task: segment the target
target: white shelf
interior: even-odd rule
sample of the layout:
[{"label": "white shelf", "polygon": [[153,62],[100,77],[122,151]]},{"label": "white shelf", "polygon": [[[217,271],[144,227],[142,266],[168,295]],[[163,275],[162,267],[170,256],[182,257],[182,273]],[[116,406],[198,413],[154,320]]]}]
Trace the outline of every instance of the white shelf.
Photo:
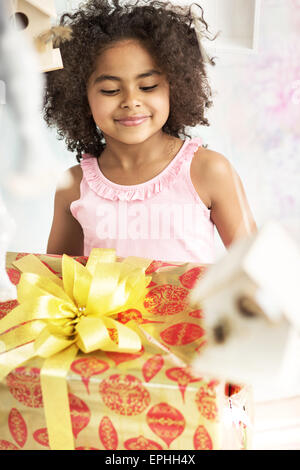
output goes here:
[{"label": "white shelf", "polygon": [[216,45],[214,46],[208,41],[204,42],[206,50],[219,51],[224,51],[244,53],[255,53],[257,49],[253,47],[253,44],[250,38],[241,37],[235,36],[237,37],[231,36],[233,37],[225,37],[215,39]]},{"label": "white shelf", "polygon": [[[204,18],[208,25],[212,37],[220,30],[219,36],[213,41],[203,39],[203,44],[208,50],[217,51],[225,51],[236,52],[253,53],[257,52],[258,47],[259,25],[261,5],[261,0],[199,0],[199,4],[204,9]],[[190,5],[194,3],[193,1],[183,0],[174,0],[174,4],[185,5]],[[200,9],[197,10],[201,13]]]}]

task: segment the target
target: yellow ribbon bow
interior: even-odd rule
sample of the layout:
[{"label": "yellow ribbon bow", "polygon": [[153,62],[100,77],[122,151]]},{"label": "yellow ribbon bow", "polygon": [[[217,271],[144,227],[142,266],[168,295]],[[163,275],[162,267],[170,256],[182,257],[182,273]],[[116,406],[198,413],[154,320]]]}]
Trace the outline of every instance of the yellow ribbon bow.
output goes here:
[{"label": "yellow ribbon bow", "polygon": [[23,272],[17,288],[19,305],[0,321],[0,339],[5,345],[6,351],[0,355],[0,380],[16,367],[35,356],[46,358],[41,370],[41,383],[49,440],[51,449],[74,450],[74,443],[69,408],[66,375],[79,349],[86,354],[96,350],[126,352],[133,353],[139,351],[142,346],[140,337],[134,329],[134,322],[129,322],[125,325],[112,318],[116,313],[132,308],[144,311],[143,302],[151,276],[145,276],[145,270],[151,261],[145,259],[129,257],[120,262],[116,261],[115,250],[103,249],[93,249],[85,267],[67,255],[62,255],[62,280],[54,274],[33,255],[29,255],[14,263]]}]

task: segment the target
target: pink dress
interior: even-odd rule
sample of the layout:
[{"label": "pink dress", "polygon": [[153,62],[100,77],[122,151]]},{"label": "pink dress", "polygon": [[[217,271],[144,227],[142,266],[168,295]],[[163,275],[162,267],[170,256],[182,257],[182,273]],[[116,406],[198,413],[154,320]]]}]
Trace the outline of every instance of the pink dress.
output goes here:
[{"label": "pink dress", "polygon": [[185,141],[178,153],[163,171],[153,178],[143,183],[135,185],[120,185],[110,181],[104,176],[99,167],[97,158],[88,154],[83,155],[81,165],[83,176],[80,186],[80,198],[70,204],[70,209],[72,214],[82,227],[84,235],[84,255],[88,256],[92,248],[114,248],[118,257],[136,256],[164,261],[185,262],[195,262],[206,264],[213,263],[215,258],[214,231],[214,225],[210,218],[210,211],[201,200],[194,187],[190,175],[190,167],[194,154],[202,144],[201,138],[193,138]]}]

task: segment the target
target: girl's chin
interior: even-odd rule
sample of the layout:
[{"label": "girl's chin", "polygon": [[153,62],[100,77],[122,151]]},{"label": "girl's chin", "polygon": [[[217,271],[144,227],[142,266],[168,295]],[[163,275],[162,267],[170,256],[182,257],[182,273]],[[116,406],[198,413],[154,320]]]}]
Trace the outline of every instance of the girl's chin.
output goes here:
[{"label": "girl's chin", "polygon": [[124,135],[124,133],[119,132],[118,135],[105,136],[106,143],[107,142],[112,141],[130,145],[136,144],[140,144],[151,138],[154,134],[144,133],[140,133],[138,136],[138,133],[130,135]]}]

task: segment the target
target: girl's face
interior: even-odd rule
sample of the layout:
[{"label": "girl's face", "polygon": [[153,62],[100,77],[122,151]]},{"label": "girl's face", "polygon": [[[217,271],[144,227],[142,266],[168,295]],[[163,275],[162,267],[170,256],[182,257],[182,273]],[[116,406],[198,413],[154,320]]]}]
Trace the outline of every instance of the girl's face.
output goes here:
[{"label": "girl's face", "polygon": [[[161,131],[168,118],[170,109],[169,100],[169,85],[164,74],[159,70],[148,51],[135,40],[122,40],[102,53],[97,60],[95,70],[88,80],[87,93],[90,108],[95,122],[101,130],[107,142],[111,139],[126,144],[140,144],[155,134]],[[135,118],[129,121],[128,118]]]}]

